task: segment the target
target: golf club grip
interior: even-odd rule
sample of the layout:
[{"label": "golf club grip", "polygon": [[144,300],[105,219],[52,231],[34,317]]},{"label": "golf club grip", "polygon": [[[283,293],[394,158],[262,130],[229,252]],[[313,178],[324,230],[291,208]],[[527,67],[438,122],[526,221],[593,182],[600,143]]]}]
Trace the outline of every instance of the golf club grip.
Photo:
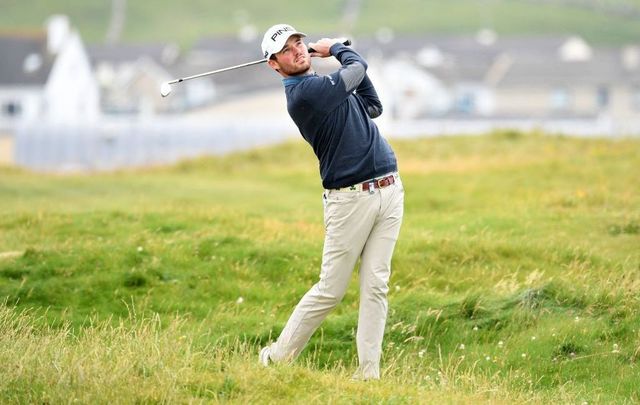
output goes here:
[{"label": "golf club grip", "polygon": [[[350,42],[352,41],[348,39],[341,43],[346,46],[350,46],[352,42]],[[308,48],[308,52],[311,53],[316,52],[312,47]]]}]

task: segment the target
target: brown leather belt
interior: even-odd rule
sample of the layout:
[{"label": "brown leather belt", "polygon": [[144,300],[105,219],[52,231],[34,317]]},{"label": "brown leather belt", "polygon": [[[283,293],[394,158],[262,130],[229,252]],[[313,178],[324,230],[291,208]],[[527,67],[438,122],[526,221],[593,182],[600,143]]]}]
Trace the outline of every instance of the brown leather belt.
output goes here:
[{"label": "brown leather belt", "polygon": [[367,182],[361,183],[362,189],[364,191],[368,191],[372,189],[386,187],[395,183],[395,179],[394,175],[389,175],[382,178],[372,180]]},{"label": "brown leather belt", "polygon": [[394,173],[380,178],[375,178],[362,183],[360,183],[350,186],[338,189],[335,189],[335,191],[341,191],[339,192],[350,191],[354,192],[363,191],[368,191],[371,193],[376,189],[386,187],[395,183],[395,177],[398,173]]}]

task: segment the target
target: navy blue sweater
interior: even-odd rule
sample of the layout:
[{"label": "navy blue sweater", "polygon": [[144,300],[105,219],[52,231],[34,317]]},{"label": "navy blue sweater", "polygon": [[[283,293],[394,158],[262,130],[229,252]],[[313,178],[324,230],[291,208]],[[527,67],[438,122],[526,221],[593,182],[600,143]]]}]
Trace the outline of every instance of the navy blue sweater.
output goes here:
[{"label": "navy blue sweater", "polygon": [[327,76],[309,75],[289,77],[284,80],[288,112],[304,138],[312,147],[319,161],[320,171],[323,187],[327,189],[336,189],[356,184],[397,170],[396,158],[390,146],[382,136],[372,119],[380,115],[382,111],[382,106],[373,85],[366,74],[367,64],[354,50],[341,44],[334,44],[329,51],[342,65],[339,70]]}]

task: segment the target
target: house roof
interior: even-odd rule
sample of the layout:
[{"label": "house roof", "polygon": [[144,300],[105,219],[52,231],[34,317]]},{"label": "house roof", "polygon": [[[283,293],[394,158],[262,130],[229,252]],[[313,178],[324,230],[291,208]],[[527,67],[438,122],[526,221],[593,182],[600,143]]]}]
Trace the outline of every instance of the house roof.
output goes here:
[{"label": "house roof", "polygon": [[[244,41],[235,36],[223,36],[225,37],[204,38],[196,42],[181,66],[181,71],[187,75],[191,75],[211,70],[233,66],[261,59],[262,55],[260,49],[261,38],[255,38],[249,41]],[[265,65],[259,65],[229,71],[208,77],[215,84],[219,98],[272,88],[276,88],[282,84],[278,77],[272,70]]]},{"label": "house roof", "polygon": [[43,33],[25,34],[0,34],[0,73],[0,85],[45,85],[53,64],[54,57],[47,52],[47,43],[45,34]]},{"label": "house roof", "polygon": [[257,59],[262,57],[260,45],[261,40],[258,38],[248,41],[244,41],[234,36],[223,36],[219,37],[209,37],[198,40],[191,49],[190,57],[197,57],[210,58],[212,59],[233,56],[243,56],[247,58]]},{"label": "house roof", "polygon": [[167,66],[175,63],[179,55],[179,49],[176,45],[161,43],[135,43],[133,44],[95,44],[87,46],[87,52],[91,61],[92,65],[104,62],[115,64],[126,63],[130,63],[144,57],[149,58],[162,66]]},{"label": "house roof", "polygon": [[621,63],[619,51],[615,50],[595,49],[590,59],[579,61],[562,61],[555,52],[544,52],[518,55],[514,57],[512,65],[498,85],[503,86],[536,86],[549,87],[583,85],[594,86],[616,83],[624,83],[629,77],[630,72],[625,71]]},{"label": "house roof", "polygon": [[357,50],[377,54],[384,59],[399,57],[411,58],[420,64],[420,52],[426,49],[432,49],[440,55],[440,63],[423,67],[446,83],[475,82],[482,83],[494,73],[501,69],[495,76],[497,86],[553,86],[563,84],[568,86],[583,85],[595,85],[640,83],[640,68],[625,70],[622,61],[622,49],[591,47],[585,43],[590,56],[582,60],[562,60],[561,51],[565,45],[572,42],[580,45],[584,42],[579,38],[568,36],[527,36],[497,37],[494,42],[484,46],[473,36],[430,36],[398,37],[382,43],[372,38],[364,39],[357,42]]},{"label": "house roof", "polygon": [[[482,45],[472,36],[424,35],[394,37],[388,41],[381,42],[373,38],[361,38],[355,44],[356,50],[366,57],[377,55],[385,60],[397,57],[409,58],[415,61],[444,82],[450,84],[464,82],[481,82],[502,50],[495,43],[491,45]],[[441,58],[429,65],[423,56],[426,52]]]}]

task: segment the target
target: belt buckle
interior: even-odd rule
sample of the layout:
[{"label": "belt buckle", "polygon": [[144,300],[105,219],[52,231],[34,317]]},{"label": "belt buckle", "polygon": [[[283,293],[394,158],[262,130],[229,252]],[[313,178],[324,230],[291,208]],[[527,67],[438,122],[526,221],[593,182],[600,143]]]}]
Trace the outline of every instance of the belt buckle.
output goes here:
[{"label": "belt buckle", "polygon": [[382,188],[386,186],[385,182],[386,178],[381,178],[376,180],[378,187],[378,188]]}]

